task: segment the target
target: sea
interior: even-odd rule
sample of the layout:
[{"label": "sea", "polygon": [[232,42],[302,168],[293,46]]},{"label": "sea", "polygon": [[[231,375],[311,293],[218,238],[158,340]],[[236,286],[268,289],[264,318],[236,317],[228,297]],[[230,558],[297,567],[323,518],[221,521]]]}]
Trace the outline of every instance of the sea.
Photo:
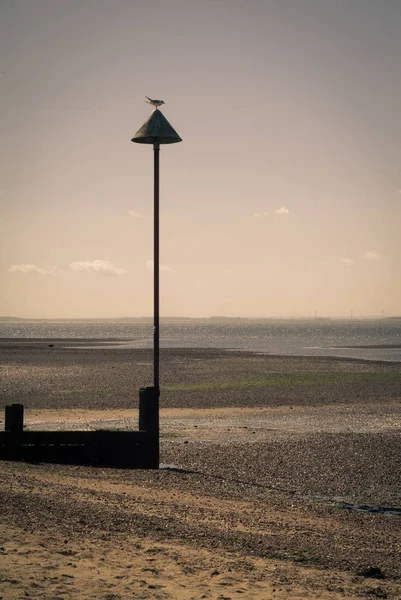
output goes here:
[{"label": "sea", "polygon": [[[296,320],[264,319],[234,319],[221,319],[169,320],[160,322],[160,347],[183,348],[214,348],[249,351],[273,355],[312,356],[328,356],[380,361],[392,361],[401,362],[401,319],[381,318],[383,319],[351,319],[347,320],[327,319]],[[69,340],[68,345],[72,347],[79,342],[81,348],[84,340],[98,348],[153,348],[153,325],[151,321],[119,320],[98,320],[0,321],[0,338],[24,339]]]}]

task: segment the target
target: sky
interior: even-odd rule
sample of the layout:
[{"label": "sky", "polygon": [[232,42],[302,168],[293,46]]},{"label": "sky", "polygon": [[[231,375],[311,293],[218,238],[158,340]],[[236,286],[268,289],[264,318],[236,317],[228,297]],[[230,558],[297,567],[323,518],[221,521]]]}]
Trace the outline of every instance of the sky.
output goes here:
[{"label": "sky", "polygon": [[164,99],[163,113],[182,138],[182,143],[162,146],[160,156],[160,308],[162,316],[207,317],[213,315],[252,317],[331,316],[401,315],[401,4],[400,0],[37,0],[0,0],[0,134],[0,315],[33,318],[105,318],[149,316],[153,311],[153,148],[129,141],[152,112],[144,96]]}]

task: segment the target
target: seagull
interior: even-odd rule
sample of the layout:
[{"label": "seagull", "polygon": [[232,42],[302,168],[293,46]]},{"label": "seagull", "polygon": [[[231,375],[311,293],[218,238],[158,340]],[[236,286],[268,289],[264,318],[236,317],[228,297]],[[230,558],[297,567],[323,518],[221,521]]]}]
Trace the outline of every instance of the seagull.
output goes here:
[{"label": "seagull", "polygon": [[152,105],[157,109],[158,109],[158,107],[166,103],[162,100],[152,99],[146,96],[144,97],[148,99],[144,101]]}]

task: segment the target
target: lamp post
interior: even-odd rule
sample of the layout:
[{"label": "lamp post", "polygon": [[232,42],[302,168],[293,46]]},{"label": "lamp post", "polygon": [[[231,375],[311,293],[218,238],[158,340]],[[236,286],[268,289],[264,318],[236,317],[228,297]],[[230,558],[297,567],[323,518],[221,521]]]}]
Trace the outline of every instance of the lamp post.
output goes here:
[{"label": "lamp post", "polygon": [[139,418],[139,428],[149,432],[155,437],[154,441],[157,446],[157,452],[154,461],[154,466],[158,469],[159,457],[159,407],[160,385],[159,367],[160,341],[159,269],[159,157],[161,144],[171,144],[183,141],[157,107],[134,136],[131,141],[136,143],[153,145],[154,155],[154,259],[154,357],[153,387],[141,388],[140,393]]}]

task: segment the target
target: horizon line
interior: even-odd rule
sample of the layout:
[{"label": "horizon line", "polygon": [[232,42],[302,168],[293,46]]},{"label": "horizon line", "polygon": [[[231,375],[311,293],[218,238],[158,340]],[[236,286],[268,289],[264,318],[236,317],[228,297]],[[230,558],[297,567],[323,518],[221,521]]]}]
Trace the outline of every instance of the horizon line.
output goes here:
[{"label": "horizon line", "polygon": [[[323,320],[354,320],[375,319],[379,320],[394,319],[401,319],[401,315],[393,314],[395,315],[372,314],[360,315],[351,315],[276,315],[264,316],[260,315],[254,316],[231,316],[221,315],[199,316],[179,316],[175,315],[171,316],[168,315],[159,317],[162,321],[164,319],[173,320],[295,320],[295,319],[316,321]],[[106,321],[120,321],[143,320],[153,321],[154,316],[131,316],[115,317],[111,316],[103,317],[67,317],[63,316],[55,317],[34,317],[4,316],[0,315],[0,321],[6,322],[9,321]]]}]

